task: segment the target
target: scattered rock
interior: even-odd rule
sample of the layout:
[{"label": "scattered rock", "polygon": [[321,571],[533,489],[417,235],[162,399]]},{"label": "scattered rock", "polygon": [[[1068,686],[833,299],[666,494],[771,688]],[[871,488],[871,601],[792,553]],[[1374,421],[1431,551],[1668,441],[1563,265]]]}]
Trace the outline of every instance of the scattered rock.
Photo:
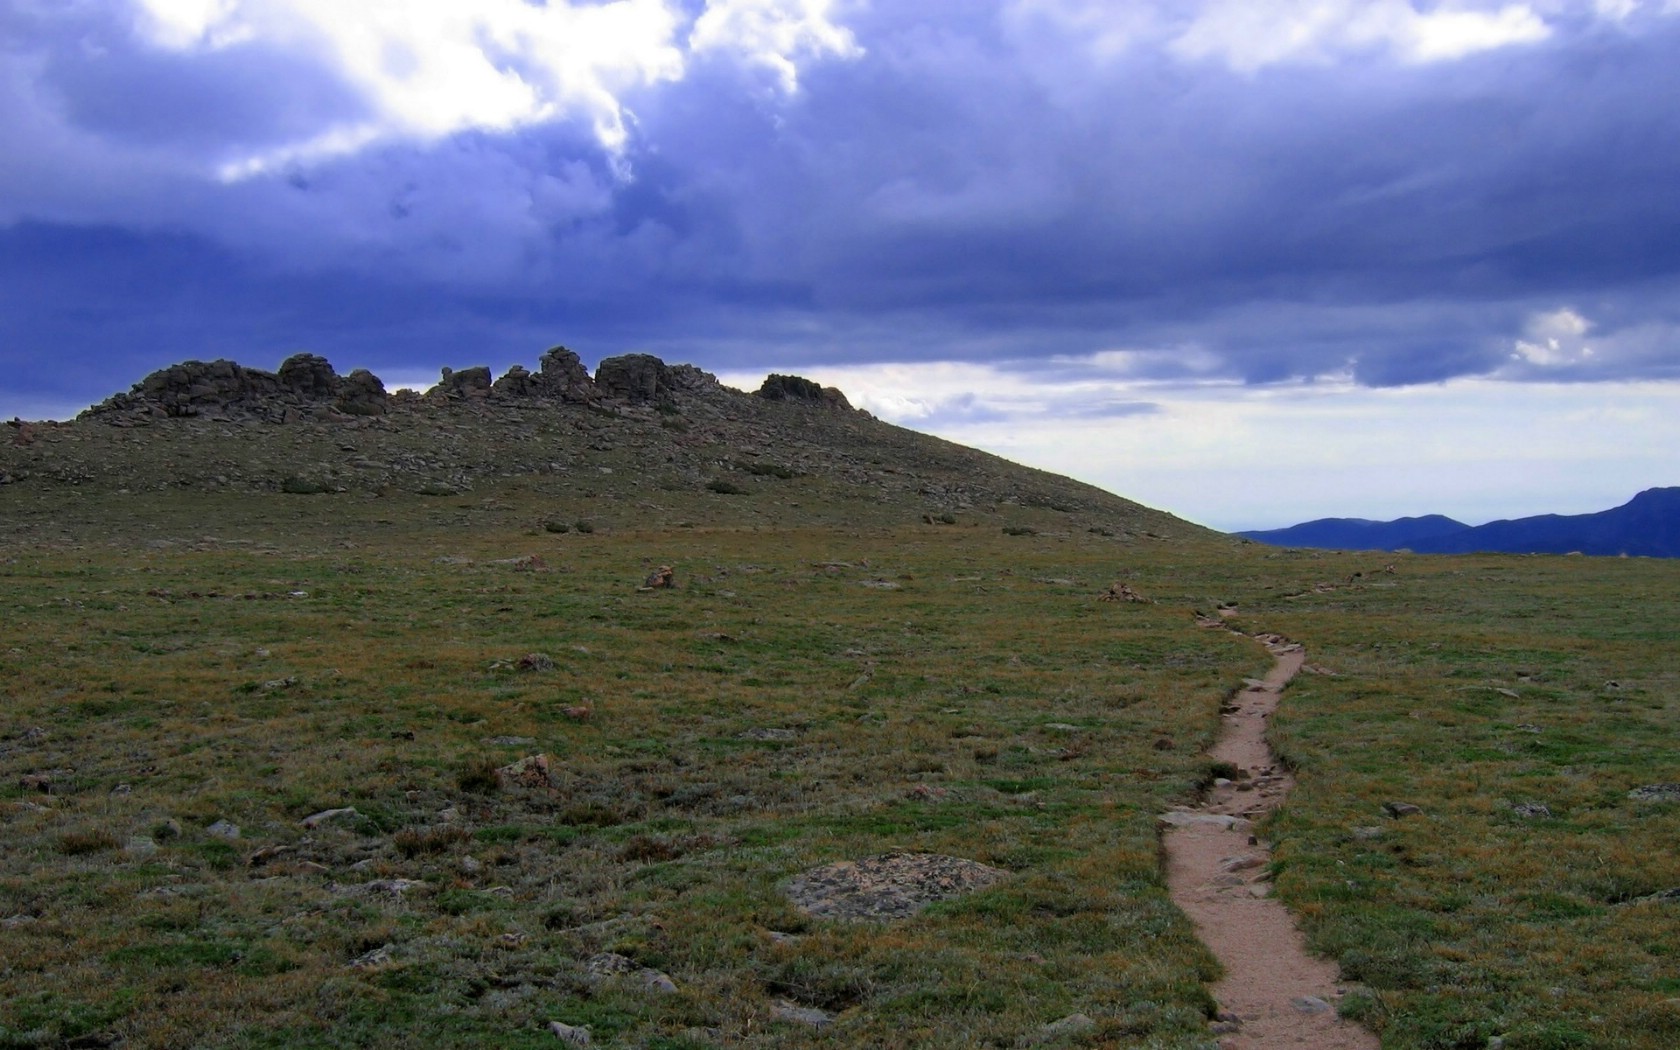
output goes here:
[{"label": "scattered rock", "polygon": [[1355,840],[1370,841],[1380,838],[1384,833],[1384,829],[1379,826],[1360,826],[1351,828],[1350,833]]},{"label": "scattered rock", "polygon": [[823,1010],[813,1007],[800,1006],[787,1000],[779,1000],[772,1004],[770,1012],[773,1019],[780,1021],[805,1025],[819,1029],[833,1023],[834,1016]]},{"label": "scattered rock", "polygon": [[633,978],[647,991],[658,994],[675,994],[679,988],[668,974],[652,968],[639,966],[631,959],[618,953],[602,952],[590,957],[585,964],[585,970],[591,979],[600,980],[619,978]]},{"label": "scattered rock", "polygon": [[842,861],[809,871],[788,882],[783,891],[799,908],[817,917],[852,920],[889,920],[910,916],[931,903],[978,891],[1009,877],[1009,872],[970,860],[935,854],[890,853],[856,861]]},{"label": "scattered rock", "polygon": [[1158,819],[1161,824],[1174,827],[1207,826],[1240,831],[1252,828],[1252,822],[1244,818],[1225,814],[1205,813],[1182,810],[1173,810],[1161,815]]},{"label": "scattered rock", "polygon": [[588,1028],[580,1026],[572,1026],[559,1021],[551,1021],[547,1027],[559,1040],[570,1045],[583,1047],[592,1045],[592,1036]]},{"label": "scattered rock", "polygon": [[525,746],[535,742],[535,738],[520,736],[495,736],[485,740],[486,744],[492,746]]},{"label": "scattered rock", "polygon": [[340,823],[360,816],[359,812],[353,807],[341,807],[320,811],[305,818],[300,822],[302,827],[312,830],[330,823]]},{"label": "scattered rock", "polygon": [[1238,872],[1260,867],[1265,863],[1265,857],[1253,854],[1243,854],[1225,858],[1219,864],[1220,870],[1226,872]]},{"label": "scattered rock", "polygon": [[1628,904],[1675,903],[1680,903],[1680,887],[1675,887],[1627,901]]},{"label": "scattered rock", "polygon": [[1390,801],[1384,803],[1382,807],[1385,813],[1392,818],[1400,818],[1422,814],[1422,809],[1414,804],[1401,801]]},{"label": "scattered rock", "polygon": [[535,672],[540,673],[553,671],[556,666],[555,661],[545,653],[533,652],[522,657],[517,661],[516,666],[521,672]]},{"label": "scattered rock", "polygon": [[375,969],[388,965],[393,959],[393,945],[386,944],[368,951],[350,961],[349,968],[356,969]]},{"label": "scattered rock", "polygon": [[674,588],[674,569],[668,565],[662,565],[646,577],[643,589],[669,589]]},{"label": "scattered rock", "polygon": [[257,850],[246,858],[246,865],[252,867],[260,867],[268,865],[281,856],[292,851],[293,847],[286,845],[271,845]]},{"label": "scattered rock", "polygon": [[1096,1030],[1096,1021],[1084,1013],[1074,1013],[1042,1026],[1036,1031],[1018,1041],[1019,1045],[1034,1045],[1055,1042],[1087,1034]]},{"label": "scattered rock", "polygon": [[241,830],[239,826],[226,820],[218,820],[206,828],[205,832],[210,836],[228,841],[234,841],[239,839],[241,835]]},{"label": "scattered rock", "polygon": [[140,857],[149,856],[158,852],[159,847],[156,841],[148,836],[137,835],[129,838],[124,847],[124,851],[130,855]]},{"label": "scattered rock", "polygon": [[526,757],[496,770],[497,779],[502,789],[548,789],[555,785],[552,758],[546,752]]},{"label": "scattered rock", "polygon": [[1513,806],[1513,813],[1520,818],[1529,819],[1540,819],[1549,818],[1553,815],[1547,804],[1539,802],[1529,802]]},{"label": "scattered rock", "polygon": [[1120,581],[1114,581],[1104,593],[1100,595],[1098,600],[1111,602],[1120,601],[1135,603],[1152,604],[1151,600],[1136,592],[1130,585]]},{"label": "scattered rock", "polygon": [[334,883],[327,888],[332,892],[341,895],[382,895],[400,898],[411,891],[427,889],[427,885],[424,881],[399,878],[373,880],[366,883],[351,885]]},{"label": "scattered rock", "polygon": [[1326,1000],[1313,996],[1301,996],[1291,1000],[1292,1007],[1300,1013],[1312,1015],[1331,1013],[1335,1009]]},{"label": "scattered rock", "polygon": [[1628,798],[1636,801],[1649,802],[1671,802],[1680,801],[1680,783],[1662,783],[1638,787],[1628,793]]}]

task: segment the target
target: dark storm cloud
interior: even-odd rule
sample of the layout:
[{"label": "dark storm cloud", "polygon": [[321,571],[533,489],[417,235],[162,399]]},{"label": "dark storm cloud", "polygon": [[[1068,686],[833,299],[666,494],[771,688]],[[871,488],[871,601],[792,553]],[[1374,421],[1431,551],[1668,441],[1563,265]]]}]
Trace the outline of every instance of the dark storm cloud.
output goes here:
[{"label": "dark storm cloud", "polygon": [[[326,50],[252,39],[221,49],[169,50],[139,37],[121,8],[23,6],[0,17],[0,113],[17,142],[0,169],[1,352],[20,390],[73,389],[93,399],[181,356],[249,356],[266,365],[291,348],[323,351],[342,367],[532,362],[544,346],[563,341],[591,358],[640,347],[715,369],[870,361],[987,360],[1033,369],[1266,383],[1336,374],[1373,387],[1428,383],[1466,375],[1582,380],[1675,374],[1680,276],[1680,18],[1645,12],[1618,23],[1570,9],[1534,38],[1429,62],[1369,43],[1294,60],[1243,62],[1183,46],[1200,10],[1060,3],[875,5],[841,12],[863,53],[800,59],[796,93],[778,90],[764,65],[696,52],[678,78],[623,87],[629,137],[620,151],[604,146],[587,111],[511,128],[466,128],[430,138],[393,133],[352,149],[297,152],[296,145],[378,115]],[[1567,309],[1586,327],[1552,347],[1544,318]],[[239,179],[217,169],[242,157],[267,157]]]}]

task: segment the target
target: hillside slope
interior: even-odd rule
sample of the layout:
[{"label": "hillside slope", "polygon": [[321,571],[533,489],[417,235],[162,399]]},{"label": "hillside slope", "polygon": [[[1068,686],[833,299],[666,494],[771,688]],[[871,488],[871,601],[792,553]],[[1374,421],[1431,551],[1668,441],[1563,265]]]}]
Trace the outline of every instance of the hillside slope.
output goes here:
[{"label": "hillside slope", "polygon": [[591,379],[571,352],[556,347],[535,374],[518,367],[493,382],[487,369],[448,370],[426,394],[387,394],[377,378],[362,372],[339,378],[324,360],[300,354],[269,374],[227,362],[189,362],[155,374],[69,423],[16,423],[0,450],[0,490],[19,516],[62,517],[66,491],[100,515],[119,514],[127,501],[182,503],[203,496],[223,507],[261,495],[370,504],[418,498],[436,507],[538,505],[565,521],[580,515],[611,526],[974,523],[984,520],[1166,538],[1216,534],[1085,484],[889,424],[850,407],[841,393],[795,377],[774,376],[754,395],[728,388],[698,369],[639,355],[606,359]]}]

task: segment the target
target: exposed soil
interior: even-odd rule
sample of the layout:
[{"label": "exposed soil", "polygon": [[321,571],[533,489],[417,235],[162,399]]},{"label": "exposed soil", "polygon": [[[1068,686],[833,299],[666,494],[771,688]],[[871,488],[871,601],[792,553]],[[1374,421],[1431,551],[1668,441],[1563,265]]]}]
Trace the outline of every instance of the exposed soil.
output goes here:
[{"label": "exposed soil", "polygon": [[796,905],[813,915],[826,918],[882,921],[907,917],[934,902],[976,891],[1008,877],[1009,872],[966,859],[933,854],[891,853],[855,861],[843,861],[810,871],[792,880],[784,890]]},{"label": "exposed soil", "polygon": [[1164,814],[1168,887],[1175,902],[1192,918],[1199,934],[1223,964],[1225,975],[1212,989],[1220,1008],[1221,1050],[1267,1050],[1308,1047],[1318,1050],[1377,1050],[1379,1042],[1369,1031],[1339,1019],[1335,1009],[1340,993],[1335,963],[1308,955],[1303,938],[1285,907],[1270,897],[1266,874],[1270,850],[1252,834],[1252,822],[1280,805],[1294,785],[1293,778],[1276,762],[1264,735],[1284,687],[1304,665],[1303,647],[1275,636],[1259,636],[1276,658],[1274,666],[1263,680],[1250,680],[1225,709],[1221,735],[1210,753],[1215,760],[1232,764],[1238,774],[1215,784],[1200,807]]}]

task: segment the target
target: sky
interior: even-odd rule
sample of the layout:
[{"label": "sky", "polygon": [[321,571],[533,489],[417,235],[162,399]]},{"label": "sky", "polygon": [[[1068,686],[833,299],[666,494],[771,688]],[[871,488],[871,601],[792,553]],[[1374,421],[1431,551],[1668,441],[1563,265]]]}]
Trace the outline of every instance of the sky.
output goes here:
[{"label": "sky", "polygon": [[832,383],[879,417],[1075,477],[1219,529],[1266,528],[1322,517],[1445,513],[1466,521],[1604,509],[1680,478],[1680,0],[474,0],[0,0],[0,417],[64,418],[178,360],[228,358],[263,369],[304,350],[399,385],[430,386],[442,367],[534,365],[545,348],[563,343],[588,362],[636,350],[704,368],[747,390],[775,371]]}]

